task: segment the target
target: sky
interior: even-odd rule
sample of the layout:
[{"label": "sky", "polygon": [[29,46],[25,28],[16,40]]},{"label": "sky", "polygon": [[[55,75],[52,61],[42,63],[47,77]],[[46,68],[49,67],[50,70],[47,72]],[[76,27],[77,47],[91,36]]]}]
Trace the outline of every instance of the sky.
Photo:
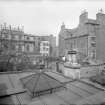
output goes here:
[{"label": "sky", "polygon": [[58,37],[58,36],[62,22],[64,22],[67,28],[71,29],[77,27],[79,22],[79,17],[81,13],[85,8],[89,16],[87,17],[95,19],[96,13],[102,8],[104,12],[105,10],[105,1],[103,0],[7,0],[1,0],[0,3],[0,24],[3,24],[5,21],[9,26],[10,24],[14,27],[20,26],[20,27],[24,26],[24,31],[25,33],[29,33],[35,35],[48,35],[53,34],[53,35]]}]

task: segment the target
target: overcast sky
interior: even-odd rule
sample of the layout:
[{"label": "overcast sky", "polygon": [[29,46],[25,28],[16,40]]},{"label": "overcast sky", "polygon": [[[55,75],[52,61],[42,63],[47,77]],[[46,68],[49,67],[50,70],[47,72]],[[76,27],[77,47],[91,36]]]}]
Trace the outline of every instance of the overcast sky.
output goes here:
[{"label": "overcast sky", "polygon": [[52,34],[56,36],[57,36],[60,30],[60,25],[61,27],[62,22],[64,22],[67,28],[74,28],[78,25],[79,21],[79,16],[84,9],[86,9],[89,13],[89,18],[95,18],[95,14],[99,11],[98,10],[102,8],[105,12],[105,2],[101,0],[82,0],[84,1],[76,0],[34,0],[23,0],[23,3],[22,0],[15,0],[15,2],[14,2],[11,0],[5,1],[7,0],[3,0],[1,1],[0,2],[0,24],[4,23],[5,21],[8,25],[10,24],[13,26],[24,26],[24,31],[27,33],[29,33],[37,35],[47,35]]}]

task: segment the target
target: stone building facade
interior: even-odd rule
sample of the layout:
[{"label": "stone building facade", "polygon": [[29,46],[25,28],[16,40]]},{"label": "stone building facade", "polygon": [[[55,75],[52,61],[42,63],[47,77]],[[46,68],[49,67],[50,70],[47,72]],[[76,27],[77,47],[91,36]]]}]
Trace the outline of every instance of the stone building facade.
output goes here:
[{"label": "stone building facade", "polygon": [[42,56],[49,56],[50,52],[50,48],[49,41],[41,41],[40,46],[40,52]]},{"label": "stone building facade", "polygon": [[14,28],[10,26],[8,26],[5,24],[3,25],[1,25],[0,34],[0,49],[3,54],[4,52],[7,53],[9,52],[14,53],[24,53],[30,55],[41,55],[40,52],[40,46],[42,41],[48,41],[50,47],[49,50],[49,56],[56,56],[56,37],[55,37],[52,35],[42,36],[38,36],[30,34],[24,33],[24,31],[18,27],[19,28]]},{"label": "stone building facade", "polygon": [[44,41],[48,41],[49,43],[49,56],[56,57],[57,56],[56,43],[56,37],[51,34],[51,35],[42,36],[38,36],[39,38],[40,43]]},{"label": "stone building facade", "polygon": [[6,52],[10,52],[19,53],[17,52],[21,53],[19,52],[23,53],[27,53],[28,55],[28,53],[32,54],[30,53],[34,54],[36,53],[36,49],[37,45],[36,47],[38,41],[35,40],[37,40],[36,37],[28,34],[24,33],[25,32],[18,27],[17,30],[15,27],[15,29],[10,26],[9,27],[5,26],[2,26],[0,32],[0,44],[1,50],[4,52],[2,53]]},{"label": "stone building facade", "polygon": [[66,29],[64,23],[61,27],[61,30],[59,34],[59,56],[66,56],[64,55],[68,52],[67,51],[71,49],[75,49],[78,53],[79,54],[84,58],[85,57],[89,57],[90,59],[90,57],[94,59],[97,59],[105,61],[105,46],[104,48],[105,44],[105,14],[101,11],[96,14],[96,19],[89,19],[88,16],[88,12],[84,12],[80,15],[79,20],[79,24],[77,28],[73,29]]},{"label": "stone building facade", "polygon": [[78,57],[78,59],[82,59],[88,56],[88,41],[87,43],[88,39],[88,35],[84,35],[82,36],[78,36],[67,38],[65,40],[65,55],[67,55],[68,51],[74,50],[77,51]]}]

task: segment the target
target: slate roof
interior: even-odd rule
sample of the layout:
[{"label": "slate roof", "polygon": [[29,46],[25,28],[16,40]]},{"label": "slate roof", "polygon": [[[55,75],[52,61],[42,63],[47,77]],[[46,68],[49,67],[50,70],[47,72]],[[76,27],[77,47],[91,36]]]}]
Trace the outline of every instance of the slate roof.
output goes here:
[{"label": "slate roof", "polygon": [[[0,83],[2,86],[0,91],[5,90],[5,93],[8,93],[6,92],[10,90],[15,93],[14,94],[10,94],[3,96],[0,97],[0,105],[6,104],[7,105],[68,105],[77,103],[76,104],[78,105],[78,101],[80,104],[81,100],[83,102],[88,102],[88,99],[90,103],[94,104],[96,102],[93,100],[100,100],[100,102],[103,102],[104,100],[105,92],[101,90],[91,86],[91,85],[81,82],[77,80],[73,81],[72,79],[64,77],[64,76],[57,73],[51,72],[46,72],[39,77],[39,74],[37,75],[36,79],[40,78],[39,79],[39,82],[35,80],[35,78],[34,76],[36,76],[35,72],[34,72],[30,71],[32,72],[28,72],[10,73],[0,73]],[[53,92],[52,94],[48,94],[42,95],[39,97],[34,97],[32,98],[29,93],[28,89],[27,89],[24,87],[22,82],[21,79],[24,79],[24,81],[26,77],[27,79],[23,82],[27,84],[26,81],[29,80],[31,81],[31,84],[34,83],[39,83],[39,85],[32,85],[30,89],[32,88],[33,90],[32,86],[42,86],[42,87],[38,88],[36,87],[36,89],[40,89],[40,90],[44,88],[49,87],[51,86],[43,86],[44,84],[42,85],[43,81],[47,84],[50,82],[46,83],[45,81],[46,80],[53,81],[53,79],[55,84],[55,81],[59,84],[66,84],[63,86],[67,87],[59,91]],[[34,80],[36,81],[32,82],[32,80]],[[44,78],[45,80],[41,80]],[[92,98],[90,99],[88,98],[90,97]],[[98,92],[99,93],[99,96],[98,96]],[[93,96],[94,96],[93,99],[92,96]],[[101,99],[100,98],[100,97],[98,97],[101,96]],[[50,77],[51,79],[48,78]],[[52,82],[51,85],[52,87]],[[47,79],[45,79],[46,77]],[[55,86],[57,85],[53,85]],[[96,93],[96,97],[95,95]],[[28,85],[29,87],[29,84]]]},{"label": "slate roof", "polygon": [[[98,75],[91,77],[90,80],[99,84],[103,86],[105,86],[105,74],[98,74]],[[98,78],[97,79],[97,77],[98,77]]]},{"label": "slate roof", "polygon": [[57,88],[65,87],[63,86],[66,85],[62,83],[64,82],[59,82],[61,81],[55,78],[51,75],[48,74],[50,73],[41,72],[39,73],[30,75],[23,78],[21,78],[21,80],[25,88],[26,88],[31,92],[33,97],[38,93],[40,93],[41,95],[41,93],[46,91],[47,93],[49,91],[51,93],[53,93],[51,92]]},{"label": "slate roof", "polygon": [[100,24],[96,21],[98,20],[89,19],[85,22],[87,24],[98,25]]}]

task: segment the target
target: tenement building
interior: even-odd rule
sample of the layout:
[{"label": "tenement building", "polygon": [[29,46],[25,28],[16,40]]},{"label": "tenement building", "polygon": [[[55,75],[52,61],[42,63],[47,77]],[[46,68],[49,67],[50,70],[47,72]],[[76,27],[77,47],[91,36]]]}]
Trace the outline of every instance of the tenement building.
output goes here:
[{"label": "tenement building", "polygon": [[39,38],[40,45],[41,51],[40,51],[42,54],[42,49],[43,43],[49,43],[48,46],[49,46],[47,50],[49,51],[46,51],[50,53],[47,55],[54,57],[58,56],[57,55],[56,46],[56,37],[51,34],[51,35],[42,36],[38,36]]},{"label": "tenement building", "polygon": [[36,47],[37,43],[36,45],[37,40],[36,42],[36,37],[28,34],[24,33],[24,31],[18,27],[16,30],[16,28],[12,28],[11,26],[8,27],[4,24],[5,25],[1,26],[0,35],[1,38],[0,39],[1,51],[4,53],[5,52],[24,53],[34,53],[35,55],[36,51],[36,50],[37,45]]},{"label": "tenement building", "polygon": [[22,53],[26,54],[30,56],[31,55],[33,59],[34,54],[35,55],[39,55],[39,56],[43,55],[41,50],[42,50],[41,48],[43,41],[47,41],[49,43],[48,46],[50,48],[47,48],[48,52],[48,56],[55,56],[56,54],[56,49],[55,51],[56,45],[56,37],[55,37],[52,35],[42,36],[38,36],[30,34],[25,33],[22,28],[19,27],[15,28],[10,26],[12,25],[8,26],[6,24],[2,24],[4,25],[1,25],[0,34],[0,52],[4,54],[5,53]]},{"label": "tenement building", "polygon": [[99,11],[96,15],[96,19],[89,19],[88,16],[88,11],[87,13],[86,11],[82,13],[79,18],[79,24],[77,28],[71,29],[66,29],[64,23],[63,24],[61,27],[61,29],[59,35],[59,56],[65,56],[67,54],[68,50],[75,50],[77,51],[79,56],[78,57],[82,59],[86,58],[87,56],[87,58],[98,59],[104,61],[105,61],[105,14],[101,11]]},{"label": "tenement building", "polygon": [[40,46],[40,52],[42,56],[49,56],[50,50],[49,41],[41,41]]}]

